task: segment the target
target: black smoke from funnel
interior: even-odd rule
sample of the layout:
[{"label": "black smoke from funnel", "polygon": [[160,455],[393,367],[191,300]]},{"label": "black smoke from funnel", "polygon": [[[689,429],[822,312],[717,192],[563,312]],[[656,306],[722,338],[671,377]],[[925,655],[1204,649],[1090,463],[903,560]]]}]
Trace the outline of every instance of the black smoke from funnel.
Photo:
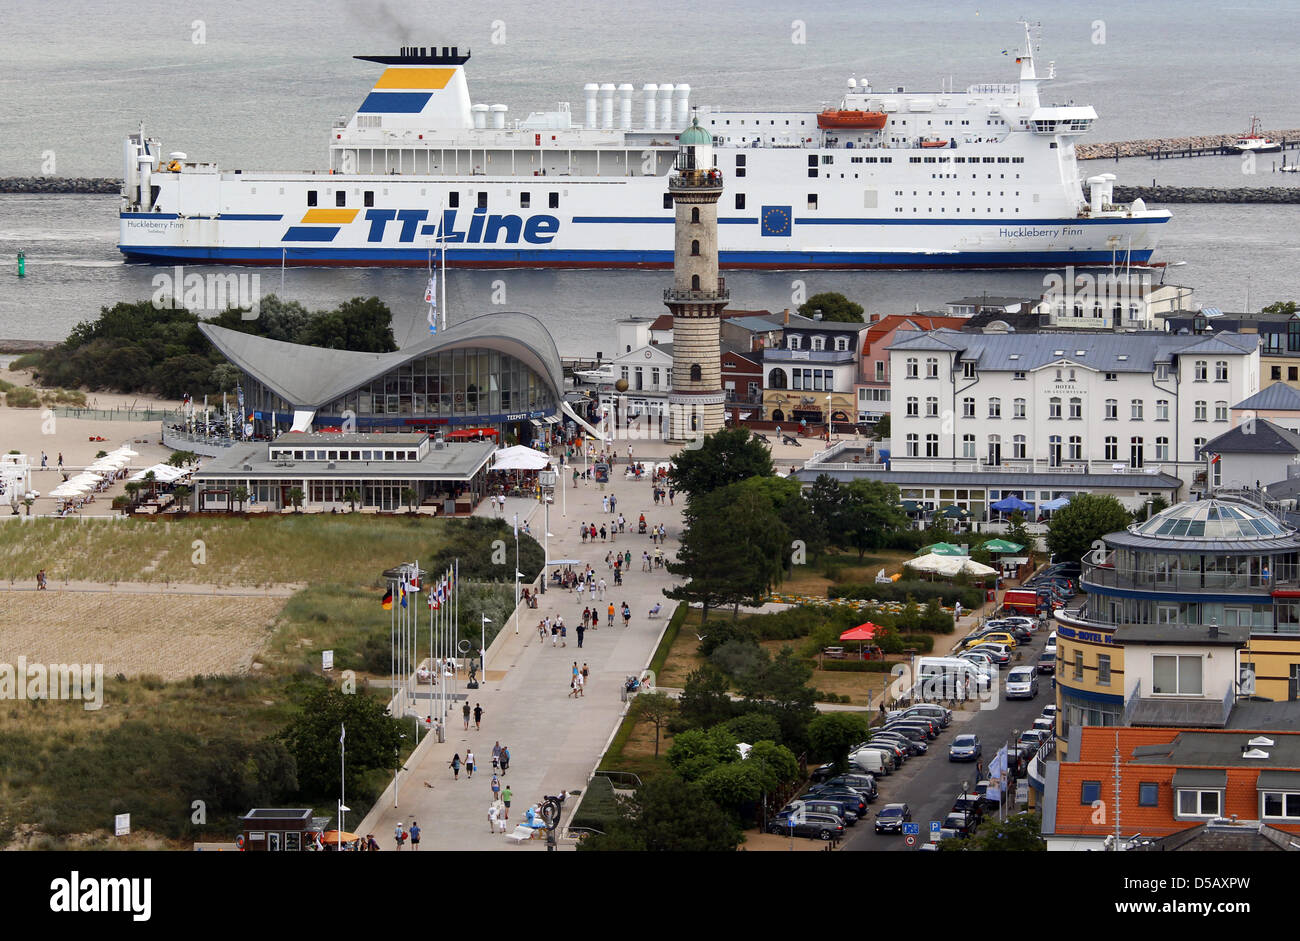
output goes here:
[{"label": "black smoke from funnel", "polygon": [[388,2],[379,2],[371,4],[346,3],[344,6],[348,13],[357,23],[377,32],[397,45],[415,45],[415,28],[407,24]]}]

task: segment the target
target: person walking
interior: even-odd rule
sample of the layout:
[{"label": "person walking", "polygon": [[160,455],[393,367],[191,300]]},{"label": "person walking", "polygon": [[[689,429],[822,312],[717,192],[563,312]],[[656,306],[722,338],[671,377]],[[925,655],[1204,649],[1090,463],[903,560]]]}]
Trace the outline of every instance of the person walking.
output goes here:
[{"label": "person walking", "polygon": [[628,628],[630,624],[631,610],[626,601],[622,605],[622,615],[625,628]]},{"label": "person walking", "polygon": [[498,740],[494,745],[492,751],[492,764],[494,776],[498,772],[500,764],[501,745]]},{"label": "person walking", "polygon": [[63,456],[61,452],[59,452],[57,458],[57,467],[61,470],[63,467],[64,462],[63,461]]},{"label": "person walking", "polygon": [[643,550],[643,566],[642,571],[650,571],[651,567],[650,562],[650,556],[648,551]]},{"label": "person walking", "polygon": [[609,496],[602,497],[602,513],[607,515],[610,510]]},{"label": "person walking", "polygon": [[603,523],[599,530],[601,541],[603,542],[607,541],[607,532],[606,527]]},{"label": "person walking", "polygon": [[498,809],[495,800],[490,805],[488,811],[489,834],[495,834],[497,829]]},{"label": "person walking", "polygon": [[559,622],[559,634],[561,642],[560,647],[567,647],[567,628],[562,619],[557,617],[557,621]]},{"label": "person walking", "polygon": [[577,697],[584,698],[584,690],[585,682],[581,672],[575,676],[576,692]]},{"label": "person walking", "polygon": [[499,798],[501,787],[500,779],[494,774],[491,781],[491,789],[494,802]]},{"label": "person walking", "polygon": [[631,549],[625,551],[624,560],[624,567],[625,571],[630,566],[632,558]]},{"label": "person walking", "polygon": [[576,698],[577,694],[577,679],[575,675],[571,675],[570,686],[570,691],[566,698]]},{"label": "person walking", "polygon": [[668,491],[668,495],[670,506],[674,504],[675,489],[671,486]]},{"label": "person walking", "polygon": [[609,627],[614,627],[615,606],[613,602],[611,601],[608,606],[607,610],[608,622]]},{"label": "person walking", "polygon": [[402,823],[398,822],[395,827],[395,834],[396,848],[399,852],[402,848],[407,836]]},{"label": "person walking", "polygon": [[467,779],[472,779],[472,775],[475,769],[475,760],[472,750],[468,750],[465,759],[465,766],[467,773]]},{"label": "person walking", "polygon": [[467,700],[463,706],[462,710],[464,722],[464,729],[468,731],[471,714],[471,708]]},{"label": "person walking", "polygon": [[462,764],[461,759],[457,752],[449,763],[449,767],[453,770],[453,774],[454,780],[458,780],[458,776],[461,765]]},{"label": "person walking", "polygon": [[551,631],[552,647],[555,648],[558,644],[559,633],[558,618],[552,624],[550,630]]},{"label": "person walking", "polygon": [[611,514],[617,512],[616,509],[617,501],[615,496],[612,493],[609,498],[609,510]]},{"label": "person walking", "polygon": [[504,807],[504,819],[509,820],[509,810],[512,799],[512,792],[509,786],[505,785],[502,789],[500,797]]},{"label": "person walking", "polygon": [[606,581],[602,576],[597,584],[600,599],[604,601],[607,585]]},{"label": "person walking", "polygon": [[586,620],[584,619],[583,623],[578,625],[576,628],[577,640],[577,648],[582,649],[584,642],[584,638],[586,627]]},{"label": "person walking", "polygon": [[589,677],[589,672],[588,665],[584,661],[580,674],[583,680],[584,687]]},{"label": "person walking", "polygon": [[413,851],[418,851],[420,841],[421,831],[417,821],[413,821],[409,833],[411,843]]},{"label": "person walking", "polygon": [[481,729],[481,719],[483,714],[483,710],[480,703],[476,703],[473,713],[476,731]]},{"label": "person walking", "polygon": [[508,772],[508,770],[510,759],[510,753],[508,747],[503,745],[502,748],[500,757],[501,763],[501,772],[503,776]]}]

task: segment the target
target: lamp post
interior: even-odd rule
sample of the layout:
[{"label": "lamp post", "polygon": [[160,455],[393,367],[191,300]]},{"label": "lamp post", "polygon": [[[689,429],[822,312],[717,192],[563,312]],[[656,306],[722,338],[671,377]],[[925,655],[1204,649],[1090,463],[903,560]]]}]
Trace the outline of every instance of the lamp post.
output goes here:
[{"label": "lamp post", "polygon": [[485,664],[486,650],[485,631],[487,623],[493,623],[491,619],[486,616],[486,614],[481,614],[481,634],[480,657],[480,672],[483,676],[484,682],[486,677],[486,662]]},{"label": "lamp post", "polygon": [[827,394],[827,442],[829,448],[833,434],[832,394]]}]

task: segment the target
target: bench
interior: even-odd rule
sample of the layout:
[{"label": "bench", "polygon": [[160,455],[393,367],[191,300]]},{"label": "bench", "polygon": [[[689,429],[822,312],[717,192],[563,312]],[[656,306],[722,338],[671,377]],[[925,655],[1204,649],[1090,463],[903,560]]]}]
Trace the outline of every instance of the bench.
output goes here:
[{"label": "bench", "polygon": [[512,833],[507,834],[507,839],[513,842],[518,843],[528,840],[533,839],[535,834],[544,832],[544,830],[532,828],[525,824],[519,824]]},{"label": "bench", "polygon": [[843,647],[826,647],[823,652],[824,656],[833,659],[844,659],[846,655]]}]

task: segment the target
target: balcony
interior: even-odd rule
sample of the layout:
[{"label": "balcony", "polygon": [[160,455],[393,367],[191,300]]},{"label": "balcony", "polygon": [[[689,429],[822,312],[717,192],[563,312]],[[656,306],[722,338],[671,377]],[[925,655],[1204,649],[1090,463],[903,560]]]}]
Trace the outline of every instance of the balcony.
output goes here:
[{"label": "balcony", "polygon": [[1261,572],[1201,571],[1184,571],[1172,569],[1117,569],[1110,562],[1114,555],[1108,555],[1103,562],[1095,562],[1086,555],[1082,561],[1082,583],[1085,590],[1090,584],[1097,587],[1193,594],[1204,591],[1237,592],[1267,595],[1277,588],[1300,588],[1300,564],[1279,563],[1266,574]]},{"label": "balcony", "polygon": [[1145,697],[1141,696],[1142,681],[1139,677],[1132,693],[1125,701],[1122,725],[1127,726],[1212,728],[1225,728],[1231,712],[1234,700],[1234,688],[1229,686],[1220,699],[1208,697],[1183,697],[1156,695]]},{"label": "balcony", "polygon": [[850,364],[856,362],[857,354],[852,350],[814,350],[779,348],[763,350],[763,363],[806,362],[840,364]]},{"label": "balcony", "polygon": [[712,190],[722,191],[723,186],[723,177],[721,172],[716,169],[677,169],[669,177],[669,189]]},{"label": "balcony", "polygon": [[665,303],[714,302],[724,302],[729,300],[729,293],[726,287],[725,278],[718,277],[716,290],[683,290],[675,288],[664,289],[663,298]]}]

